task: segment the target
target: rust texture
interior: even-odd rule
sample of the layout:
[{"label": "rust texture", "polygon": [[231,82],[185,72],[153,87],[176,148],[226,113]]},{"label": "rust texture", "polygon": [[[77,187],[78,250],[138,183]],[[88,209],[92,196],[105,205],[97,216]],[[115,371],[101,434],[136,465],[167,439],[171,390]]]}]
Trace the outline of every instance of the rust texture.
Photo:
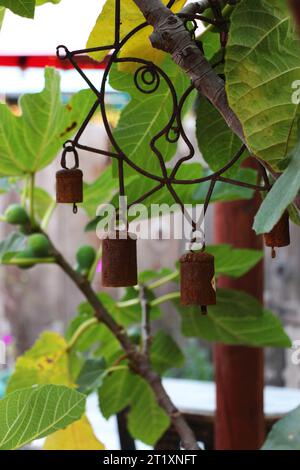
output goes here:
[{"label": "rust texture", "polygon": [[[102,272],[102,285],[105,287],[121,287],[134,286],[138,284],[137,273],[137,243],[136,239],[131,238],[127,232],[118,232],[112,232],[103,239]],[[125,236],[128,238],[121,238]]]},{"label": "rust texture", "polygon": [[62,169],[56,173],[56,199],[57,203],[79,203],[83,201],[83,172],[79,169]]},{"label": "rust texture", "polygon": [[[199,305],[201,306],[216,305],[216,295],[214,279],[215,270],[214,269],[214,258],[211,254],[203,252],[194,253],[190,252],[183,255],[180,260],[180,265],[181,279],[180,283],[181,295],[181,303],[184,305]],[[205,309],[203,309],[203,313],[205,313]]]},{"label": "rust texture", "polygon": [[264,234],[264,238],[266,246],[271,248],[278,247],[284,247],[290,245],[290,241],[289,220],[289,216],[288,211],[285,211],[281,218],[269,233]]},{"label": "rust texture", "polygon": [[300,35],[300,4],[299,0],[288,0],[289,5],[293,13],[294,18],[297,25],[297,28]]}]

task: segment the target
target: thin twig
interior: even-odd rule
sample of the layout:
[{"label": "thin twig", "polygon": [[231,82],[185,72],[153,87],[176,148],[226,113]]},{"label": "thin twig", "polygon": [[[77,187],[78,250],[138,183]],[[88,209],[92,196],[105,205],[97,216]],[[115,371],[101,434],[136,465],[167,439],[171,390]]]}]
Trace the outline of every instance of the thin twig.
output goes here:
[{"label": "thin twig", "polygon": [[[88,280],[75,271],[60,252],[56,248],[50,240],[52,254],[56,260],[56,262],[74,283],[83,294],[94,310],[95,317],[107,327],[114,335],[118,340],[124,351],[129,361],[129,366],[132,371],[144,378],[152,389],[156,397],[158,404],[162,407],[169,417],[173,426],[177,433],[184,448],[188,450],[199,450],[196,438],[194,433],[179,410],[175,407],[162,384],[161,378],[157,373],[152,370],[148,357],[140,352],[131,341],[125,329],[114,320],[104,307]],[[40,232],[45,234],[49,238],[40,228]],[[124,366],[115,366],[119,368]]]},{"label": "thin twig", "polygon": [[139,298],[141,306],[142,318],[141,317],[142,339],[142,353],[147,357],[149,357],[149,353],[151,344],[151,334],[150,311],[150,306],[147,294],[147,290],[145,286],[141,284],[139,292]]}]

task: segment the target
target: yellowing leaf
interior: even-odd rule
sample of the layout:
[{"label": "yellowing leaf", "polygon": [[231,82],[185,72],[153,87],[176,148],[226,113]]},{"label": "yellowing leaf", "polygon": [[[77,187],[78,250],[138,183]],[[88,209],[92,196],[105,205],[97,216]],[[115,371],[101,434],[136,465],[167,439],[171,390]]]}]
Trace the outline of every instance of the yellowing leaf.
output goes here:
[{"label": "yellowing leaf", "polygon": [[[92,48],[107,45],[113,46],[115,41],[115,0],[107,0],[88,39],[87,48]],[[151,45],[149,39],[151,32],[151,26],[146,26],[132,37],[123,47],[119,57],[131,57],[142,58],[151,61],[155,63],[159,63],[163,60],[165,53],[154,49]],[[121,17],[120,38],[123,39],[131,30],[145,22],[144,17],[138,8],[132,0],[122,0],[121,5]],[[91,57],[101,62],[109,51],[102,51],[100,52],[94,52],[90,53]],[[172,10],[176,12],[180,11],[186,2],[186,0],[175,0]],[[136,68],[135,64],[121,63],[120,69],[129,71]],[[163,0],[163,4],[167,4],[170,0]]]},{"label": "yellowing leaf", "polygon": [[59,385],[74,386],[70,378],[68,364],[67,344],[64,338],[58,334],[53,332],[44,332],[36,342],[33,347],[17,360],[15,370],[8,383],[8,394],[16,390],[39,384],[54,384]]},{"label": "yellowing leaf", "polygon": [[58,431],[47,437],[44,446],[44,450],[104,450],[105,446],[97,439],[89,422],[86,416],[83,416],[81,419],[71,424],[66,428]]}]

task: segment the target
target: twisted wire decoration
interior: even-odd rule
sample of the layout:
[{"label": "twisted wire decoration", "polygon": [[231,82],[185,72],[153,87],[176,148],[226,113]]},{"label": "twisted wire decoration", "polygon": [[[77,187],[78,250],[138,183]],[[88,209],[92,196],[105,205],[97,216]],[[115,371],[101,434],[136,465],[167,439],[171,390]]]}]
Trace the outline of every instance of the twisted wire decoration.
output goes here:
[{"label": "twisted wire decoration", "polygon": [[[217,171],[205,176],[187,180],[175,177],[182,164],[193,158],[195,151],[194,147],[185,132],[182,120],[182,113],[186,101],[194,89],[194,85],[192,83],[179,98],[171,79],[161,67],[147,60],[135,57],[119,57],[119,53],[123,47],[133,36],[146,27],[148,23],[144,22],[133,29],[122,39],[120,35],[121,19],[121,0],[115,0],[115,34],[114,43],[109,45],[70,51],[63,45],[57,46],[57,56],[62,60],[68,60],[81,76],[95,95],[96,99],[88,114],[73,139],[66,142],[63,148],[73,149],[75,156],[78,149],[116,159],[118,163],[119,191],[121,197],[125,195],[124,165],[128,165],[138,173],[156,182],[155,186],[134,201],[130,202],[129,207],[142,202],[162,189],[165,186],[174,200],[180,206],[184,216],[191,225],[194,234],[197,228],[197,224],[185,210],[184,204],[173,186],[180,185],[191,185],[209,182],[209,188],[204,203],[204,207],[200,223],[201,227],[208,208],[215,186],[218,181],[232,185],[262,191],[267,191],[271,188],[266,170],[260,161],[258,161],[264,185],[249,183],[223,176],[225,172],[240,160],[247,148],[244,143],[229,162]],[[136,87],[141,93],[148,94],[155,93],[159,88],[162,80],[168,85],[172,102],[172,112],[167,124],[155,135],[151,138],[149,146],[159,163],[161,175],[153,174],[134,162],[123,152],[115,138],[108,120],[105,103],[105,91],[109,73],[113,65],[119,63],[135,63],[137,68],[133,75],[133,81]],[[94,85],[75,60],[75,56],[107,50],[106,65],[99,91]],[[113,151],[104,150],[81,144],[80,140],[87,126],[100,106],[104,127]],[[181,137],[188,150],[187,154],[178,160],[169,174],[162,154],[157,145],[160,138],[164,138],[171,144],[176,144]],[[193,16],[189,15],[179,14],[194,40],[197,26],[196,20],[200,20],[220,28],[220,40],[222,48],[224,48],[224,34],[226,35],[227,28],[226,21],[214,12],[215,18],[210,18],[197,14]],[[171,8],[176,0],[171,0],[166,7]],[[203,250],[205,247],[205,240],[203,230],[201,229],[203,236]],[[192,22],[192,28],[187,27],[187,22]],[[195,240],[192,235],[191,244]]]}]

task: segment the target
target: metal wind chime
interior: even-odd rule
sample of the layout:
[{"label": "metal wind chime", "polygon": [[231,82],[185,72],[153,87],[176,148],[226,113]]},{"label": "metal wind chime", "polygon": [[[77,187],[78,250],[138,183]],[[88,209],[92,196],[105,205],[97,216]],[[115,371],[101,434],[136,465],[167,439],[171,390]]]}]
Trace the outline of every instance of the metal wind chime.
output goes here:
[{"label": "metal wind chime", "polygon": [[[185,132],[182,121],[182,113],[185,102],[195,87],[192,83],[182,95],[178,97],[173,82],[163,69],[150,61],[135,57],[120,57],[120,51],[133,36],[147,26],[146,22],[136,27],[122,39],[120,35],[121,15],[120,0],[115,1],[115,43],[104,46],[73,51],[69,51],[65,46],[58,46],[57,55],[62,60],[68,60],[83,78],[95,95],[96,99],[86,118],[73,140],[65,142],[61,163],[62,169],[57,174],[57,203],[72,203],[76,214],[77,204],[83,201],[83,174],[79,167],[78,150],[87,151],[115,159],[118,163],[119,195],[126,196],[124,173],[124,168],[126,164],[138,173],[156,182],[155,187],[131,203],[129,207],[141,202],[165,187],[179,205],[192,227],[191,249],[180,258],[181,285],[181,301],[183,305],[199,305],[203,314],[207,312],[207,306],[216,304],[214,257],[205,251],[205,241],[203,233],[203,246],[199,252],[192,249],[198,224],[185,212],[183,203],[175,188],[182,185],[198,185],[209,181],[209,187],[204,204],[203,214],[204,218],[217,181],[260,191],[268,191],[271,187],[266,170],[259,162],[260,172],[263,184],[252,184],[228,178],[223,174],[240,160],[247,148],[244,144],[225,166],[216,172],[207,176],[188,180],[178,179],[177,174],[180,167],[194,156],[195,150]],[[105,94],[109,73],[113,64],[130,63],[136,64],[136,69],[131,78],[139,92],[143,94],[155,93],[159,88],[162,80],[168,85],[172,102],[172,109],[167,125],[155,135],[150,137],[149,147],[153,157],[158,159],[162,175],[155,175],[133,162],[116,141],[109,122],[105,102]],[[102,284],[107,287],[118,287],[133,286],[137,284],[137,241],[126,231],[116,228],[113,235],[108,233],[103,240],[103,253]],[[100,51],[107,51],[106,67],[104,72],[100,90],[96,88],[76,62],[76,56]],[[87,126],[100,106],[103,122],[112,150],[108,151],[82,145],[80,140]],[[227,33],[227,24],[216,11],[215,18],[206,18],[200,15],[179,15],[194,39],[198,19],[219,27],[221,46],[225,52]],[[172,170],[168,173],[163,156],[158,147],[159,139],[165,139],[174,146],[181,137],[189,151],[177,162]],[[289,237],[289,219],[286,212],[270,233],[265,235],[266,245],[272,248],[273,257],[275,247],[287,246],[290,242]],[[67,165],[67,158],[69,154],[73,155],[74,165],[71,169]],[[174,0],[169,2],[168,7],[173,6]]]}]

